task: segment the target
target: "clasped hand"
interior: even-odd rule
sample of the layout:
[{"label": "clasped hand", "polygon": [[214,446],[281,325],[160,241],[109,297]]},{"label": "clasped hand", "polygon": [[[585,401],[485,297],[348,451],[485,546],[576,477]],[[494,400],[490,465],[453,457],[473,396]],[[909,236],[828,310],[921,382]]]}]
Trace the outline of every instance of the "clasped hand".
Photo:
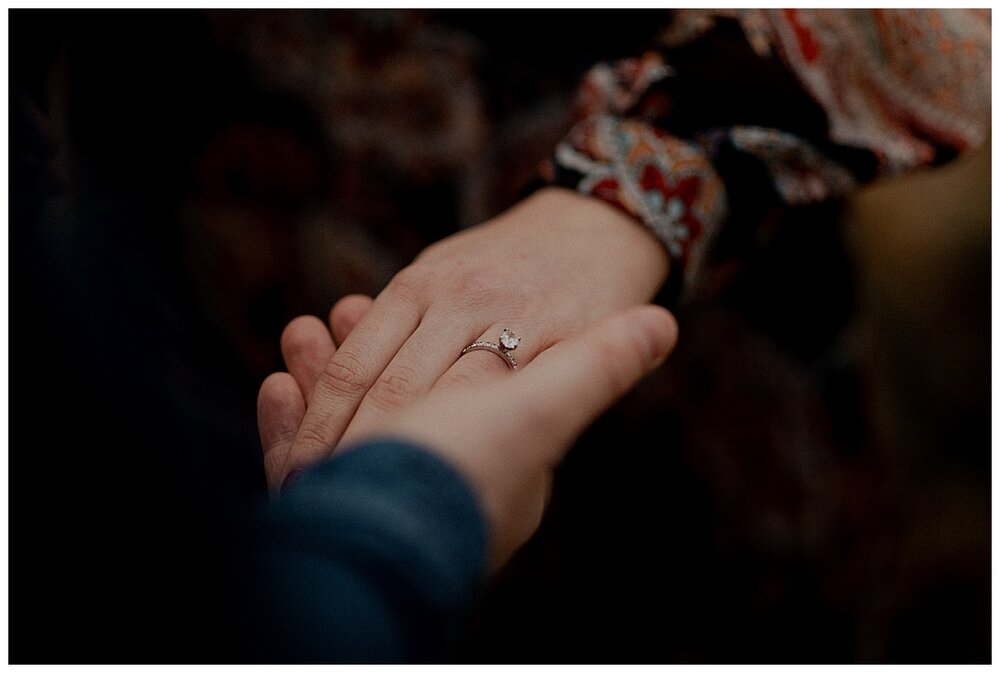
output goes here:
[{"label": "clasped hand", "polygon": [[[658,242],[635,221],[604,203],[560,189],[547,189],[487,223],[451,236],[428,248],[374,299],[352,294],[331,309],[328,324],[310,315],[293,320],[283,332],[281,347],[288,371],[270,375],[262,385],[257,409],[269,488],[276,493],[289,476],[363,439],[391,436],[415,442],[438,454],[464,474],[478,495],[490,531],[495,561],[502,562],[533,533],[541,519],[553,470],[570,444],[594,419],[662,361],[676,342],[677,326],[668,311],[648,304],[666,277],[668,259]],[[479,350],[458,358],[462,348],[479,339],[495,341],[504,327],[523,337],[517,349],[518,371],[511,371],[497,355]]]}]

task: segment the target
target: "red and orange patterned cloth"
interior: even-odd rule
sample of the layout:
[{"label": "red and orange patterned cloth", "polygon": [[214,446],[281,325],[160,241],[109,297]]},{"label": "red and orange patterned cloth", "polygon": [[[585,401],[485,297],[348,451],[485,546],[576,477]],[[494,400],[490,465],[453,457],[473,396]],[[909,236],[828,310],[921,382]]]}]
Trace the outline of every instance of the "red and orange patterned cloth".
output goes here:
[{"label": "red and orange patterned cloth", "polygon": [[[681,10],[674,13],[655,50],[636,58],[592,67],[580,90],[577,103],[578,122],[542,171],[547,180],[605,200],[636,216],[658,236],[686,276],[702,263],[710,241],[735,206],[726,196],[736,176],[719,170],[719,157],[735,153],[758,161],[777,203],[800,205],[839,196],[868,181],[938,164],[984,142],[989,134],[991,107],[991,10],[861,9],[764,10]],[[735,58],[715,70],[691,69],[691,54],[722,22],[739,28],[750,58]],[[752,92],[741,99],[713,89],[741,82],[772,81],[775,64],[791,75],[788,96],[762,86],[757,100]],[[798,122],[809,114],[788,114],[804,91],[823,123]],[[691,114],[691,98],[702,98],[702,111]],[[697,87],[689,83],[699,72],[709,73]]]}]

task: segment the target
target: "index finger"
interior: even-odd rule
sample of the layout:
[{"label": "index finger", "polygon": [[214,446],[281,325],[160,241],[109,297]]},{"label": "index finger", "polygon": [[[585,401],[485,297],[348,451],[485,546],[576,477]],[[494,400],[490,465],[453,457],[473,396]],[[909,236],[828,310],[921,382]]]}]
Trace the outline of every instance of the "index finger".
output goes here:
[{"label": "index finger", "polygon": [[283,473],[287,474],[295,469],[302,469],[330,455],[367,392],[420,322],[422,310],[416,295],[395,279],[375,300],[368,312],[354,328],[321,371],[308,401],[307,410],[284,463]]}]

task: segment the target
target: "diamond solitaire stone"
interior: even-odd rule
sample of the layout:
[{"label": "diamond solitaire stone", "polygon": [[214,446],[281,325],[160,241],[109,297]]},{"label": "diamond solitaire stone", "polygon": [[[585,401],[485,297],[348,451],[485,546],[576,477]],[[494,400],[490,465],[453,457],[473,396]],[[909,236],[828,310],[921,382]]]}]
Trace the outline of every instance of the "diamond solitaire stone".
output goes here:
[{"label": "diamond solitaire stone", "polygon": [[520,337],[508,329],[504,329],[499,338],[500,344],[504,350],[512,350],[516,349],[520,341]]}]

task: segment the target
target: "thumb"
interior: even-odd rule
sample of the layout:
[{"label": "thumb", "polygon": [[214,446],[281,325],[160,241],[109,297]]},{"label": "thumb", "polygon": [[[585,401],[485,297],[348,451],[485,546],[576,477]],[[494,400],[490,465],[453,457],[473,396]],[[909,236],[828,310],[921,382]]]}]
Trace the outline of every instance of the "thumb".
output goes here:
[{"label": "thumb", "polygon": [[640,306],[612,316],[575,337],[553,345],[519,371],[472,394],[466,387],[444,390],[406,411],[392,427],[383,428],[386,433],[417,441],[449,461],[469,478],[483,502],[483,509],[497,534],[497,549],[510,551],[523,541],[538,522],[525,526],[524,515],[511,516],[511,512],[523,512],[524,494],[561,459],[575,438],[595,419],[662,362],[677,342],[677,325],[671,313],[658,306]]},{"label": "thumb", "polygon": [[[518,400],[518,417],[540,437],[545,437],[547,446],[565,448],[602,413],[660,365],[676,344],[678,332],[676,321],[670,312],[659,306],[648,305],[632,308],[614,315],[575,337],[555,345],[535,358],[519,375],[509,379],[511,399]],[[546,457],[552,462],[561,458],[561,453]]]}]

